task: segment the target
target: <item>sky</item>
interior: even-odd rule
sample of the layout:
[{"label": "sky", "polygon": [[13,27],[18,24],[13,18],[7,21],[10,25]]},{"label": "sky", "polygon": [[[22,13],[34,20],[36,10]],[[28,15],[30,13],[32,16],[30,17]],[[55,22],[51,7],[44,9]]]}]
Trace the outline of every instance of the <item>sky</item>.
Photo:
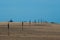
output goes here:
[{"label": "sky", "polygon": [[37,19],[50,22],[55,22],[60,23],[60,0],[0,0],[0,22],[6,22],[10,20],[11,19],[16,22],[23,21],[33,20],[31,21],[35,20],[39,20]]}]

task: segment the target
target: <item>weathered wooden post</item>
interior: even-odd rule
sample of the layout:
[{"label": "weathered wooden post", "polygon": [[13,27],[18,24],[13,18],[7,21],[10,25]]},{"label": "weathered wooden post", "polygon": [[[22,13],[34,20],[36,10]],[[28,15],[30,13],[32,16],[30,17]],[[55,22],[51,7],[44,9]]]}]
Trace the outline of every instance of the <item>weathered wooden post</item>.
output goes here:
[{"label": "weathered wooden post", "polygon": [[31,20],[29,20],[29,26],[31,26]]},{"label": "weathered wooden post", "polygon": [[8,23],[8,37],[10,34],[9,35],[10,32],[10,27],[9,23],[14,21],[12,20],[11,19]]},{"label": "weathered wooden post", "polygon": [[40,22],[38,18],[38,24]]},{"label": "weathered wooden post", "polygon": [[36,20],[34,20],[34,26],[36,26]]},{"label": "weathered wooden post", "polygon": [[38,27],[40,24],[40,20],[38,18]]},{"label": "weathered wooden post", "polygon": [[34,23],[36,23],[36,20],[34,20]]},{"label": "weathered wooden post", "polygon": [[42,18],[41,20],[41,25],[42,23]]},{"label": "weathered wooden post", "polygon": [[24,22],[22,20],[22,32],[23,30],[23,24]]},{"label": "weathered wooden post", "polygon": [[9,35],[9,21],[8,23],[8,37]]}]

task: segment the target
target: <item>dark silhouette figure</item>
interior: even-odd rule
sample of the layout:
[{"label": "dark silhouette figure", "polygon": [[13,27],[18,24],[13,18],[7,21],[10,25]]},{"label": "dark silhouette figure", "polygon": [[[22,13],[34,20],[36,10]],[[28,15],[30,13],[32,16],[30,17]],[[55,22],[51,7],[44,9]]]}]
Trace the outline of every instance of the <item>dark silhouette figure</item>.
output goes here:
[{"label": "dark silhouette figure", "polygon": [[8,21],[11,22],[13,22],[13,20]]}]

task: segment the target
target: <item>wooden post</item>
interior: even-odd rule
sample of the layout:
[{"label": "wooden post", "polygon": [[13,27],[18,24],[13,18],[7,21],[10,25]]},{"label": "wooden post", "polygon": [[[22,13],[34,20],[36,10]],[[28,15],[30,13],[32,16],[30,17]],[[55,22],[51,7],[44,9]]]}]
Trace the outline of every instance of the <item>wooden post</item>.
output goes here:
[{"label": "wooden post", "polygon": [[29,20],[29,26],[31,26],[31,20]]},{"label": "wooden post", "polygon": [[38,24],[40,22],[38,18]]},{"label": "wooden post", "polygon": [[34,20],[34,26],[36,26],[36,20]]},{"label": "wooden post", "polygon": [[9,21],[8,23],[8,37],[9,35]]},{"label": "wooden post", "polygon": [[41,20],[41,25],[42,23],[42,18]]},{"label": "wooden post", "polygon": [[36,20],[34,20],[34,23],[36,23]]},{"label": "wooden post", "polygon": [[23,21],[22,23],[22,32],[23,30]]}]

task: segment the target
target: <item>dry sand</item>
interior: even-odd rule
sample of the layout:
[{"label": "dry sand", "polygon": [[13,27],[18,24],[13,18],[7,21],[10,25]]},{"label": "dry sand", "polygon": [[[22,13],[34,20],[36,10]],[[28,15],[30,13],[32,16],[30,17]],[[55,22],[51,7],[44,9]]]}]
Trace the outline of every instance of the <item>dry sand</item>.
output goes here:
[{"label": "dry sand", "polygon": [[8,25],[7,27],[8,23],[9,22],[0,22],[0,40],[60,40],[60,24],[57,24],[45,23],[40,24],[42,23],[34,23],[28,24],[30,23],[26,22],[23,24],[23,31],[22,28],[22,23],[20,22],[15,22],[9,23],[9,37],[8,34]]}]

